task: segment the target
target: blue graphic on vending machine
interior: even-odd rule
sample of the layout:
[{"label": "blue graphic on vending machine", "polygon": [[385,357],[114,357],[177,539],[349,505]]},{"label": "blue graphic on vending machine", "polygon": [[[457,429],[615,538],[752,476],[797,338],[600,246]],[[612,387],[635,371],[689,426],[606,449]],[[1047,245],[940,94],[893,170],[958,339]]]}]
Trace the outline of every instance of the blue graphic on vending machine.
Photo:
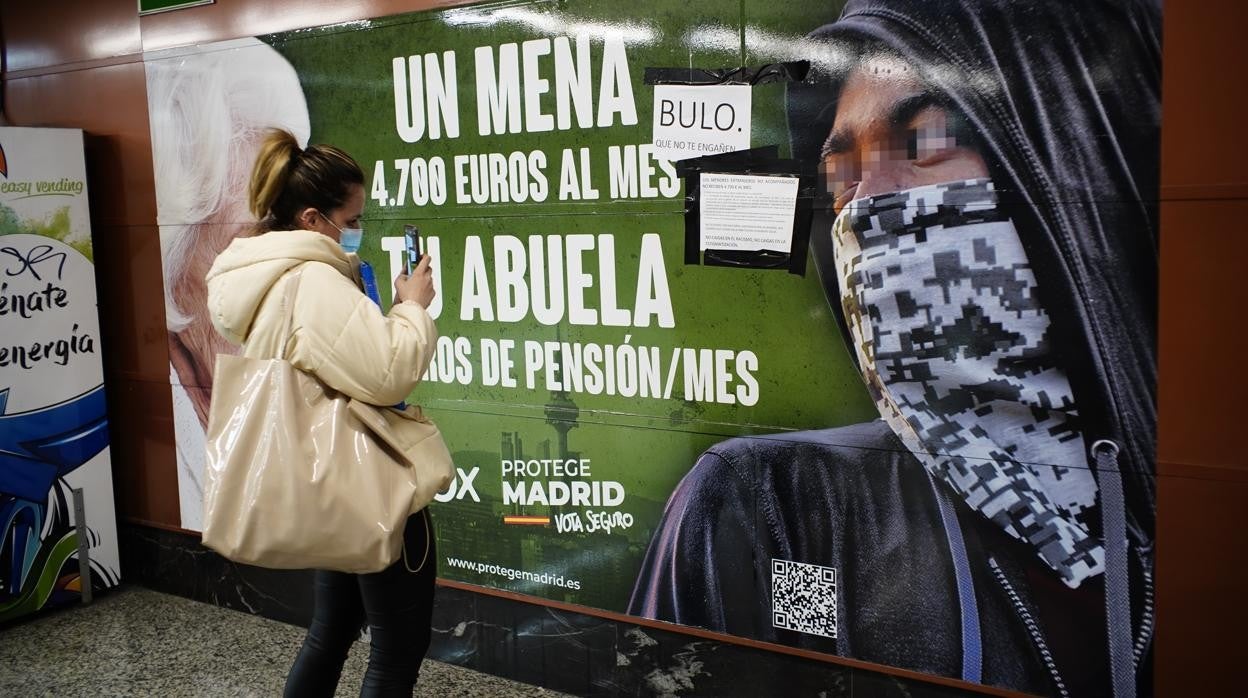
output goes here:
[{"label": "blue graphic on vending machine", "polygon": [[[99,454],[109,444],[104,386],[100,385],[87,392],[56,405],[17,414],[5,414],[10,389],[0,389],[0,579],[0,622],[81,594],[78,560],[78,532],[69,516],[71,493],[64,477]],[[92,573],[105,586],[115,585],[114,572],[101,565],[92,564]]]}]

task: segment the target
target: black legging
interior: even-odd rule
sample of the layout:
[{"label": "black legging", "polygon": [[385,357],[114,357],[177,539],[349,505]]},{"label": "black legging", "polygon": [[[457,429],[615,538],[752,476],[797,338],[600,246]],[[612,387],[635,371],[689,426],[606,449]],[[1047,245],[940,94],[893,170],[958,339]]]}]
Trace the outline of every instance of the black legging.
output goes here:
[{"label": "black legging", "polygon": [[436,554],[431,521],[425,510],[408,518],[404,534],[405,554],[396,563],[381,572],[361,575],[317,570],[314,577],[314,611],[312,623],[288,676],[284,695],[293,698],[334,695],[349,648],[358,637],[362,626],[367,622],[371,636],[370,656],[360,696],[411,696],[423,658],[430,644],[432,610],[436,571]]}]

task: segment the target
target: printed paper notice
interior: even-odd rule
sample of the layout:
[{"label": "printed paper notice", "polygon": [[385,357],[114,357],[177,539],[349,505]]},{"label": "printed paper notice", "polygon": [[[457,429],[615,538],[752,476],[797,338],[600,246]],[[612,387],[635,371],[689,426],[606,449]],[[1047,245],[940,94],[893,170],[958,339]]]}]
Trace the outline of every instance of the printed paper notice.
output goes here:
[{"label": "printed paper notice", "polygon": [[765,250],[790,253],[799,179],[792,177],[757,176],[703,173],[700,178],[699,200],[700,210],[700,249],[752,251]]},{"label": "printed paper notice", "polygon": [[750,87],[745,85],[703,86],[659,85],[654,87],[654,105],[653,142],[656,156],[674,161],[691,158],[750,149],[751,110],[752,95]]}]

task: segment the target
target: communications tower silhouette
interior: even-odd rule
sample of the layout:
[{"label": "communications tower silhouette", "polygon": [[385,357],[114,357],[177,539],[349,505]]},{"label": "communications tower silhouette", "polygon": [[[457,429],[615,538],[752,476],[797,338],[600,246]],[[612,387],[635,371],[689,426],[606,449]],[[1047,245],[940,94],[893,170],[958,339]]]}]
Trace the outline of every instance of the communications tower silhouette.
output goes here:
[{"label": "communications tower silhouette", "polygon": [[[566,390],[551,391],[551,399],[545,406],[546,423],[554,428],[558,435],[558,458],[567,459],[572,456],[568,448],[568,433],[578,425],[579,408]],[[556,355],[556,359],[562,367],[562,335],[561,328],[556,327],[556,339],[560,346]]]}]

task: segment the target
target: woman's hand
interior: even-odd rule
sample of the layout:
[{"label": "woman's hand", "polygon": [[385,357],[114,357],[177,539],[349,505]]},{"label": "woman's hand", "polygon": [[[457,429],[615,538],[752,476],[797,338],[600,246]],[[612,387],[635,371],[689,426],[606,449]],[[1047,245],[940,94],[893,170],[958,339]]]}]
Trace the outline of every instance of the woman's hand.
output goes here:
[{"label": "woman's hand", "polygon": [[401,273],[395,282],[395,297],[398,302],[413,301],[427,309],[436,295],[434,288],[430,263],[430,256],[426,254],[421,257],[419,264],[414,269],[410,277]]}]

